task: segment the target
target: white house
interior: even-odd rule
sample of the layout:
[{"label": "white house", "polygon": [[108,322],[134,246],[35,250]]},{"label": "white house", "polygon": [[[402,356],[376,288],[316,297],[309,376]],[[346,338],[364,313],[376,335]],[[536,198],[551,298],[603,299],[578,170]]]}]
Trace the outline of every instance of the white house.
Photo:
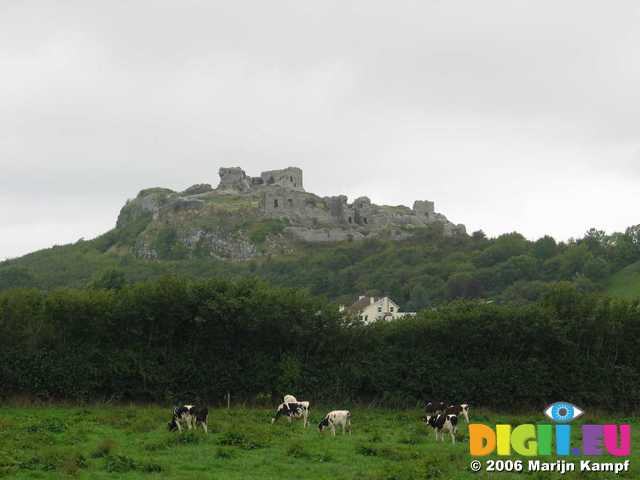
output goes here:
[{"label": "white house", "polygon": [[388,297],[382,297],[378,298],[374,297],[360,296],[357,302],[350,306],[346,307],[341,305],[339,310],[356,316],[366,323],[370,323],[381,320],[388,321],[410,315],[415,315],[415,312],[401,312],[398,304]]}]

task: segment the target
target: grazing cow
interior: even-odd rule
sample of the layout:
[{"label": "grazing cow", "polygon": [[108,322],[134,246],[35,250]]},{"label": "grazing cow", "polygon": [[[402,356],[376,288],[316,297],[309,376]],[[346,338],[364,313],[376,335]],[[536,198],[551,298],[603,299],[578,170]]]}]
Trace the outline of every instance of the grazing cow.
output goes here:
[{"label": "grazing cow", "polygon": [[330,427],[333,436],[337,435],[336,434],[336,427],[341,426],[343,434],[343,436],[348,429],[350,436],[352,432],[351,425],[351,415],[350,411],[346,410],[336,410],[328,413],[319,424],[318,428],[321,433],[325,428]]},{"label": "grazing cow", "polygon": [[175,431],[176,429],[181,432],[183,423],[190,431],[192,428],[197,430],[198,425],[202,426],[203,432],[208,433],[208,408],[189,405],[184,405],[173,409],[173,416],[168,425],[169,431]]},{"label": "grazing cow", "polygon": [[466,404],[452,405],[448,406],[444,412],[446,414],[454,414],[458,416],[462,414],[467,424],[469,423],[469,409],[470,405],[465,403]]},{"label": "grazing cow", "polygon": [[283,403],[297,403],[297,400],[295,396],[288,394],[286,395],[284,395]]},{"label": "grazing cow", "polygon": [[308,423],[309,409],[310,402],[306,401],[300,401],[293,403],[283,403],[278,406],[275,415],[272,419],[271,424],[275,423],[279,417],[283,416],[287,418],[290,424],[292,420],[302,418],[303,420],[304,428],[306,428]]},{"label": "grazing cow", "polygon": [[444,441],[444,432],[448,432],[450,435],[453,443],[455,444],[455,435],[457,431],[457,415],[453,414],[441,414],[443,413],[435,415],[426,415],[423,419],[427,425],[434,429],[436,436],[436,442],[440,434],[440,436],[442,441]]}]

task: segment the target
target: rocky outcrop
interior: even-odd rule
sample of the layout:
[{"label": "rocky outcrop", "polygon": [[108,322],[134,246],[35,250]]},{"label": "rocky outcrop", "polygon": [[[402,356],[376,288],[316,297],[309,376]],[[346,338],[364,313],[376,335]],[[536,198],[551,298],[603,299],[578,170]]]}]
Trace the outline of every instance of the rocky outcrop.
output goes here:
[{"label": "rocky outcrop", "polygon": [[[248,176],[239,166],[219,169],[220,182],[215,190],[208,184],[196,184],[179,193],[168,189],[156,188],[141,191],[135,199],[128,201],[121,211],[117,226],[123,229],[135,224],[138,237],[134,249],[137,255],[147,258],[161,258],[169,252],[178,252],[182,255],[204,255],[227,259],[244,260],[267,254],[280,254],[293,251],[292,242],[307,242],[311,243],[351,241],[382,237],[400,240],[411,236],[421,227],[437,224],[441,226],[445,235],[465,235],[465,225],[451,223],[444,215],[435,211],[434,201],[416,200],[412,207],[376,205],[367,197],[360,197],[349,203],[347,196],[321,197],[304,190],[302,170],[295,167],[266,171],[255,177]],[[179,248],[172,249],[165,243],[177,241]]]},{"label": "rocky outcrop", "polygon": [[183,191],[182,194],[187,196],[207,193],[213,191],[212,185],[208,184],[195,184]]}]

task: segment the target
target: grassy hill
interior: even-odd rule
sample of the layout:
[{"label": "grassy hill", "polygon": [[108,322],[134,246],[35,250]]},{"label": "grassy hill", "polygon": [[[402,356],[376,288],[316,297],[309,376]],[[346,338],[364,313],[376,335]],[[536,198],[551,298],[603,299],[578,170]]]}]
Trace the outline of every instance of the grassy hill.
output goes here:
[{"label": "grassy hill", "polygon": [[635,299],[640,297],[640,262],[635,262],[614,273],[608,280],[605,291],[611,296],[630,299]]},{"label": "grassy hill", "polygon": [[[382,209],[394,208],[395,221],[374,232],[361,227],[359,240],[348,234],[342,242],[315,241],[308,244],[295,234],[295,228],[306,228],[320,234],[329,227],[296,214],[275,217],[267,215],[262,207],[265,201],[258,191],[240,192],[219,192],[206,185],[197,185],[181,193],[160,187],[143,190],[121,209],[115,228],[92,240],[46,249],[0,263],[0,290],[19,287],[51,288],[88,286],[114,288],[122,284],[171,274],[192,277],[231,277],[253,275],[267,279],[275,285],[304,288],[337,301],[350,302],[356,294],[390,295],[408,312],[462,298],[479,298],[500,301],[528,302],[540,298],[551,284],[561,281],[574,283],[581,291],[599,291],[625,297],[634,296],[640,288],[640,227],[630,227],[623,233],[606,234],[592,228],[583,238],[559,243],[549,236],[531,242],[516,232],[489,239],[480,231],[468,235],[439,221],[427,224],[402,223],[413,219],[407,207],[375,207]],[[314,202],[325,201],[312,194],[303,193],[304,198]]]},{"label": "grassy hill", "polygon": [[[470,235],[447,236],[437,224],[415,230],[412,237],[401,240],[379,238],[365,241],[312,244],[286,239],[288,250],[262,255],[246,260],[223,260],[195,252],[178,254],[180,245],[173,235],[158,236],[154,241],[163,243],[161,251],[170,252],[162,258],[144,258],[135,253],[134,246],[140,232],[149,232],[145,217],[120,226],[95,239],[43,250],[0,263],[0,290],[18,287],[52,288],[89,286],[116,287],[122,282],[132,282],[172,274],[198,278],[214,276],[232,277],[254,275],[268,280],[275,285],[301,287],[334,300],[348,302],[357,294],[390,295],[408,312],[460,298],[481,298],[503,301],[527,302],[538,299],[549,285],[559,281],[573,282],[581,291],[600,291],[616,296],[633,297],[640,289],[640,250],[631,232],[608,235],[592,230],[580,239],[558,244],[551,236],[531,242],[515,232],[488,240],[481,231]],[[279,226],[244,218],[241,229],[259,240],[267,238]]]}]

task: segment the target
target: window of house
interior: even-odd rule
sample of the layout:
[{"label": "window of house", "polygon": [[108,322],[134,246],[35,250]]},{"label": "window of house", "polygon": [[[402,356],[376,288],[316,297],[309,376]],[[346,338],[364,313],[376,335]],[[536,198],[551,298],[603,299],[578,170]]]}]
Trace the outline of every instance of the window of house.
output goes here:
[{"label": "window of house", "polygon": [[278,206],[278,199],[274,199],[274,208],[278,208],[279,204]]},{"label": "window of house", "polygon": [[290,180],[293,184],[293,178],[294,177],[290,176]]},{"label": "window of house", "polygon": [[394,312],[394,308],[392,305],[390,308],[390,312]]},{"label": "window of house", "polygon": [[378,306],[378,312],[382,312],[382,306]]},{"label": "window of house", "polygon": [[288,203],[291,208],[293,205],[293,201],[292,199],[288,199]]},{"label": "window of house", "polygon": [[348,223],[350,223],[351,225],[352,221],[352,217],[348,217]]},{"label": "window of house", "polygon": [[366,224],[369,222],[367,222],[367,218],[365,217],[363,217],[363,221],[365,225]]},{"label": "window of house", "polygon": [[365,316],[365,321],[368,321],[368,315]]}]

